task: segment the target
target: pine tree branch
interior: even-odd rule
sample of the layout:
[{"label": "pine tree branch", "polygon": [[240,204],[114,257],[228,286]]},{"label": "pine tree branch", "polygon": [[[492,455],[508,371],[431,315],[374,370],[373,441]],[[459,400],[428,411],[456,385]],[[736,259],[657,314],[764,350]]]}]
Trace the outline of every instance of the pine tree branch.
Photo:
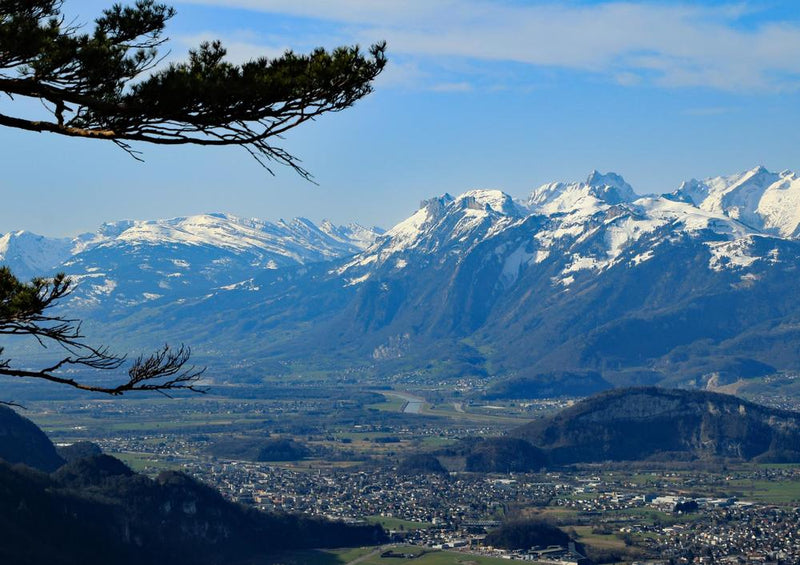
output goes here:
[{"label": "pine tree branch", "polygon": [[132,7],[114,6],[95,22],[93,33],[83,33],[76,27],[64,24],[59,0],[0,0],[0,91],[13,99],[23,97],[41,100],[54,119],[48,120],[33,119],[7,111],[0,117],[0,125],[31,131],[111,141],[140,161],[142,155],[131,145],[138,142],[159,145],[241,146],[271,173],[268,163],[286,164],[306,179],[311,177],[295,157],[266,141],[323,114],[344,110],[372,91],[372,83],[386,66],[385,43],[373,45],[365,55],[356,47],[340,47],[329,52],[320,48],[305,56],[290,51],[274,59],[261,58],[236,66],[225,61],[226,51],[219,42],[204,43],[190,53],[187,63],[173,64],[140,80],[164,58],[157,51],[164,44],[163,29],[175,10],[151,0],[140,0]]},{"label": "pine tree branch", "polygon": [[[113,387],[93,385],[67,377],[59,376],[55,372],[67,365],[85,366],[95,369],[118,368],[122,360],[110,358],[105,359],[88,356],[80,358],[64,358],[51,366],[40,370],[31,370],[10,368],[7,361],[0,363],[0,375],[21,378],[34,378],[72,387],[81,390],[108,394],[117,396],[132,391],[152,391],[161,392],[179,390],[186,390],[204,394],[208,389],[198,384],[206,369],[186,365],[190,356],[190,349],[182,344],[176,351],[166,345],[148,357],[139,357],[128,370],[128,381]],[[102,366],[108,360],[109,366]]]},{"label": "pine tree branch", "polygon": [[[116,371],[126,362],[126,356],[115,355],[105,346],[96,347],[86,343],[79,320],[46,313],[73,290],[71,280],[61,273],[52,279],[37,278],[29,283],[21,283],[7,267],[0,267],[0,335],[32,337],[43,347],[54,344],[66,351],[68,355],[41,369],[13,368],[10,359],[0,359],[0,376],[39,379],[88,391],[116,395],[131,391],[154,391],[164,393],[175,390],[186,390],[203,393],[206,389],[198,384],[205,370],[188,365],[191,349],[183,344],[174,350],[167,345],[146,357],[141,356],[134,361],[128,371],[126,380],[115,386],[94,385],[63,374],[67,370]],[[4,352],[0,346],[0,355]]]}]

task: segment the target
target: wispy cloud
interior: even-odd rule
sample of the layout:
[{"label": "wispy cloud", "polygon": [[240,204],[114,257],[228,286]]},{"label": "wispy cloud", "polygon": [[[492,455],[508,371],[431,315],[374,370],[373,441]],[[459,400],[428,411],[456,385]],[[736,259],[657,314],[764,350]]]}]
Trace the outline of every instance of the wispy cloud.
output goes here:
[{"label": "wispy cloud", "polygon": [[454,58],[491,62],[509,62],[538,67],[575,70],[603,75],[622,85],[651,84],[664,87],[705,87],[733,91],[767,91],[796,90],[800,84],[800,23],[775,21],[750,22],[753,6],[743,3],[702,7],[695,4],[613,2],[594,4],[489,2],[485,0],[309,0],[195,0],[191,3],[234,7],[331,22],[339,26],[337,34],[365,44],[386,38],[392,52],[428,63]]},{"label": "wispy cloud", "polygon": [[721,107],[704,107],[690,108],[683,111],[684,115],[701,117],[708,116],[717,116],[729,114],[735,112],[735,108],[719,106]]},{"label": "wispy cloud", "polygon": [[[222,40],[224,46],[227,51],[227,60],[236,63],[240,63],[262,57],[276,58],[284,54],[290,47],[288,43],[282,45],[279,39],[269,43],[253,36],[252,32],[229,33],[224,35],[212,32],[205,32],[174,38],[187,49],[195,48],[204,42],[210,42],[216,40]],[[174,60],[183,60],[182,54]]]},{"label": "wispy cloud", "polygon": [[473,85],[465,81],[459,82],[452,82],[440,83],[434,84],[430,89],[437,92],[468,92],[473,90]]}]

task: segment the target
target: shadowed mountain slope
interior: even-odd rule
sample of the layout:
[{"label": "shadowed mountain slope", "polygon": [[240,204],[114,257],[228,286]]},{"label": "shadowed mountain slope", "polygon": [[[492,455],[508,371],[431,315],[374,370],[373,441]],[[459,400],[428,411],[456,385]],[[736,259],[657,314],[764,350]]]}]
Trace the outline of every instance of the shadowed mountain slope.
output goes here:
[{"label": "shadowed mountain slope", "polygon": [[532,422],[514,431],[513,435],[546,451],[551,463],[558,464],[662,458],[692,459],[727,458],[770,461],[800,461],[800,414],[764,407],[733,396],[701,391],[673,390],[654,388],[635,388],[610,391],[585,399],[551,417]]},{"label": "shadowed mountain slope", "polygon": [[[164,471],[155,480],[135,473],[119,460],[104,454],[75,458],[64,465],[45,434],[31,422],[5,407],[0,407],[0,453],[26,465],[14,465],[0,460],[0,562],[18,565],[54,565],[147,564],[206,565],[247,563],[284,549],[373,545],[385,541],[385,532],[378,526],[355,526],[297,515],[268,514],[225,500],[219,492],[182,473]],[[48,470],[61,467],[49,475],[33,466]]]}]

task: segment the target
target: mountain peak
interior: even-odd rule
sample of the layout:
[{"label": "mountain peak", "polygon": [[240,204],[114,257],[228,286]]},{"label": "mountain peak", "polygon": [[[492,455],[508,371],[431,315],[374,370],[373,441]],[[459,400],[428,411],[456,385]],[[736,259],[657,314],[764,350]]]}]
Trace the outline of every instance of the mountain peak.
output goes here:
[{"label": "mountain peak", "polygon": [[587,178],[586,185],[594,189],[590,192],[598,198],[610,204],[618,204],[622,202],[629,202],[636,199],[636,195],[632,187],[624,180],[622,176],[612,172],[603,174],[595,170]]},{"label": "mountain peak", "polygon": [[374,243],[385,231],[378,227],[367,228],[357,223],[353,222],[346,225],[337,226],[329,220],[325,219],[320,223],[319,230],[338,241],[345,242],[356,247],[360,250],[364,250]]},{"label": "mountain peak", "polygon": [[604,206],[613,205],[636,200],[637,196],[632,187],[618,174],[611,172],[604,174],[594,169],[583,183],[568,183],[559,182],[546,184],[534,190],[528,200],[528,205],[541,213],[549,214],[557,212],[585,212],[592,213]]},{"label": "mountain peak", "polygon": [[589,175],[585,183],[588,186],[598,187],[605,186],[611,186],[623,189],[632,189],[622,176],[614,172],[602,173],[595,169]]},{"label": "mountain peak", "polygon": [[425,210],[434,213],[443,210],[446,205],[454,201],[454,197],[448,193],[444,193],[443,195],[427,199],[420,202],[419,210]]},{"label": "mountain peak", "polygon": [[762,185],[766,187],[776,181],[780,176],[779,174],[773,173],[761,165],[759,165],[742,174],[741,177],[740,183],[757,180]]},{"label": "mountain peak", "polygon": [[504,215],[515,216],[519,214],[519,210],[511,196],[497,189],[476,189],[465,192],[454,200],[463,206],[486,211],[492,211]]},{"label": "mountain peak", "polygon": [[66,239],[52,239],[24,230],[10,232],[4,235],[0,235],[0,263],[8,265],[17,277],[23,279],[50,274],[63,261],[70,255],[70,242]]},{"label": "mountain peak", "polygon": [[685,182],[670,197],[690,203],[703,210],[720,213],[744,223],[753,228],[784,237],[795,237],[800,229],[800,179],[791,171],[783,171],[779,174],[773,173],[760,165],[741,173]]}]

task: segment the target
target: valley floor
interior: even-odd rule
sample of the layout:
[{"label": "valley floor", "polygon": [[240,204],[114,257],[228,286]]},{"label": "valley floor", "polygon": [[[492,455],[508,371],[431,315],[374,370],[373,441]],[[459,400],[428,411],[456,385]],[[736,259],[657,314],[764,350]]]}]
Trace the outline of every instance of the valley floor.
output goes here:
[{"label": "valley floor", "polygon": [[[494,436],[571,402],[567,400],[477,403],[431,390],[363,390],[338,386],[336,394],[323,388],[312,394],[273,394],[268,398],[217,396],[184,399],[64,400],[29,402],[25,414],[49,433],[55,442],[93,441],[134,468],[152,474],[164,469],[182,469],[221,490],[229,498],[267,510],[296,512],[345,520],[381,523],[403,548],[304,553],[283,555],[278,562],[329,565],[399,563],[397,552],[417,555],[406,558],[419,565],[489,565],[507,559],[546,560],[543,553],[509,552],[483,546],[485,533],[509,519],[546,519],[569,533],[595,562],[632,562],[648,559],[674,563],[764,562],[789,563],[800,562],[800,465],[671,463],[587,465],[522,474],[467,473],[456,447],[464,437]],[[289,439],[308,450],[302,459],[289,461],[257,461],[250,457],[225,457],[218,450],[240,440],[246,445],[266,439]],[[434,452],[451,473],[409,475],[398,470],[409,453]],[[569,560],[566,547],[552,553],[563,562]],[[682,512],[674,511],[688,501],[698,503]]]}]

